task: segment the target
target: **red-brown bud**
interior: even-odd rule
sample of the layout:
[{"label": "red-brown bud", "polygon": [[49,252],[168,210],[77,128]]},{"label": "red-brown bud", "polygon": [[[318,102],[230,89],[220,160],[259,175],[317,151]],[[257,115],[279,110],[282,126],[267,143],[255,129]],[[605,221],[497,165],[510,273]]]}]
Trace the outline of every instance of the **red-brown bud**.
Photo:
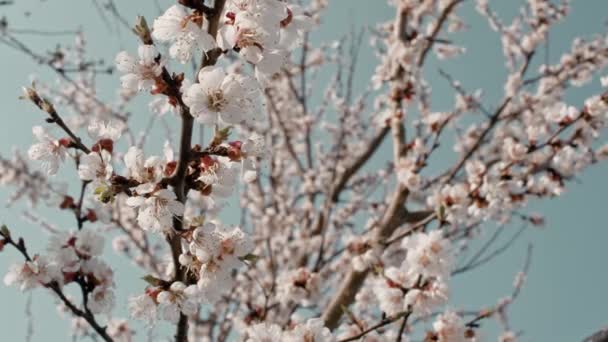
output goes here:
[{"label": "red-brown bud", "polygon": [[228,157],[233,161],[239,161],[242,157],[241,146],[242,148],[242,142],[240,141],[234,141],[227,144],[229,145],[228,152]]},{"label": "red-brown bud", "polygon": [[73,143],[73,141],[69,138],[62,138],[58,140],[58,144],[66,148],[69,148],[74,146]]},{"label": "red-brown bud", "polygon": [[111,153],[113,152],[113,141],[110,139],[101,139],[92,147],[92,151],[97,152],[102,151],[100,150],[105,150]]},{"label": "red-brown bud", "polygon": [[283,28],[289,25],[293,19],[293,13],[288,7],[287,9],[287,17],[280,22],[281,27],[283,27]]},{"label": "red-brown bud", "polygon": [[94,222],[98,221],[96,220],[98,219],[95,211],[91,209],[88,209],[86,216],[85,216],[88,221],[93,223]]},{"label": "red-brown bud", "polygon": [[207,155],[206,155],[200,158],[200,166],[202,169],[206,169],[211,167],[215,165],[216,164],[216,160],[211,157]]},{"label": "red-brown bud", "polygon": [[235,23],[236,15],[234,12],[227,12],[225,16],[226,16],[227,20],[225,23],[231,25],[233,25]]},{"label": "red-brown bud", "polygon": [[177,162],[175,161],[171,161],[166,164],[164,171],[164,175],[167,177],[173,175],[173,174],[177,168]]},{"label": "red-brown bud", "polygon": [[75,208],[75,206],[74,199],[70,196],[65,196],[59,206],[62,210],[68,209]]}]

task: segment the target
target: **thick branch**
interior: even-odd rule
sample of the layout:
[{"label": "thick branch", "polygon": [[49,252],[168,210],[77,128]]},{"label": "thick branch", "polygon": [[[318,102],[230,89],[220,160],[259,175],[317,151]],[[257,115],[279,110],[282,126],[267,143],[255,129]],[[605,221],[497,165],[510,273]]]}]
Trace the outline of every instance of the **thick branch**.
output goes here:
[{"label": "thick branch", "polygon": [[[180,202],[185,203],[188,189],[186,189],[185,184],[188,166],[190,159],[192,134],[193,130],[193,118],[188,109],[183,103],[180,103],[181,107],[182,128],[180,142],[180,157],[173,186],[177,198]],[[178,258],[182,252],[181,237],[178,233],[169,238],[169,242],[171,247],[173,260],[176,272],[175,277],[175,281],[186,281],[186,273],[184,269],[180,264]],[[209,17],[208,31],[211,36],[215,38],[219,27],[219,22],[226,0],[215,0],[213,11]],[[188,319],[185,315],[181,314],[177,327],[175,338],[175,342],[182,342],[187,341],[188,323]],[[214,65],[222,52],[217,50],[210,51],[203,55],[201,65],[201,69],[207,66]],[[183,226],[182,221],[175,217],[174,222],[174,228],[176,232],[183,231]]]},{"label": "thick branch", "polygon": [[[343,281],[336,295],[325,310],[322,317],[326,326],[332,330],[336,328],[344,312],[342,307],[348,307],[354,300],[357,293],[362,286],[370,270],[361,272],[351,269]],[[404,222],[406,213],[402,206],[410,192],[403,185],[399,185],[392,198],[390,204],[385,213],[377,228],[373,243],[374,245],[383,244],[386,239]]]},{"label": "thick branch", "polygon": [[330,198],[332,202],[337,202],[340,194],[345,185],[350,179],[371,157],[379,147],[389,131],[389,127],[387,126],[382,128],[370,142],[367,147],[351,165],[342,172],[334,184],[330,194]]}]

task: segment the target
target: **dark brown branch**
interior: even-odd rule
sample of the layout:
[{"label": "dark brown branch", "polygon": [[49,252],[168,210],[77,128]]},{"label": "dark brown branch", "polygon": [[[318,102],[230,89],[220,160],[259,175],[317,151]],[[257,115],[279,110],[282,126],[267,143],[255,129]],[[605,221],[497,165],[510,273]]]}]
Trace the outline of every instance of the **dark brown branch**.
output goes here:
[{"label": "dark brown branch", "polygon": [[343,171],[333,185],[329,196],[332,202],[337,202],[340,194],[346,184],[350,179],[371,157],[377,149],[378,149],[390,130],[389,126],[385,126],[379,131],[367,145],[367,149],[356,158],[352,164]]},{"label": "dark brown branch", "polygon": [[504,252],[509,249],[516,240],[520,237],[524,230],[525,230],[526,226],[524,225],[504,244],[483,258],[478,258],[472,260],[464,266],[453,271],[451,276],[463,273],[470,270],[478,267],[492,260]]},{"label": "dark brown branch", "polygon": [[[180,202],[185,203],[188,190],[186,187],[186,176],[190,159],[192,134],[193,130],[193,117],[179,96],[180,101],[182,125],[180,143],[180,157],[173,183],[175,194]],[[181,237],[178,233],[168,238],[170,243],[175,270],[175,281],[187,282],[186,273],[184,269],[179,262],[178,258],[182,252]],[[226,0],[215,0],[213,10],[213,14],[208,17],[209,22],[208,29],[208,33],[215,39],[219,26],[220,17],[224,7]],[[187,342],[188,320],[187,316],[180,314],[175,337],[175,342]],[[214,65],[223,51],[216,49],[203,54],[200,69],[209,66]],[[177,233],[183,230],[183,225],[180,219],[174,218],[174,229]]]},{"label": "dark brown branch", "polygon": [[[505,98],[501,104],[492,115],[487,125],[473,145],[459,160],[455,166],[449,170],[442,183],[448,183],[455,178],[458,173],[469,159],[483,144],[486,137],[493,129],[500,120],[502,114],[514,97],[510,96]],[[530,65],[531,62],[534,55],[534,50],[525,56],[525,60],[519,71],[519,76],[523,78]]]},{"label": "dark brown branch", "polygon": [[48,100],[41,98],[35,90],[31,88],[26,88],[24,96],[37,106],[38,108],[47,113],[49,117],[46,121],[49,123],[53,123],[57,125],[72,139],[72,143],[75,147],[88,154],[90,152],[89,148],[84,145],[81,140],[67,125],[56,111],[54,107]]},{"label": "dark brown branch", "polygon": [[[332,330],[337,327],[344,312],[343,307],[348,307],[354,300],[356,295],[363,284],[370,270],[366,270],[361,272],[351,269],[346,276],[343,281],[335,296],[326,308],[322,316],[326,326]],[[402,224],[405,219],[405,210],[403,210],[403,205],[410,191],[400,184],[394,193],[389,205],[384,215],[376,228],[373,244],[381,244]]]},{"label": "dark brown branch", "polygon": [[86,189],[90,181],[82,181],[80,196],[77,205],[75,212],[76,217],[79,231],[83,227],[83,223],[86,221],[86,217],[82,217],[82,208],[84,200],[84,196],[86,191]]},{"label": "dark brown branch", "polygon": [[337,341],[340,342],[345,342],[356,341],[360,339],[371,332],[372,332],[387,325],[389,325],[403,318],[403,326],[405,326],[410,315],[411,315],[411,311],[409,310],[397,314],[393,316],[385,318],[378,323],[365,330],[358,334],[354,336]]},{"label": "dark brown branch", "polygon": [[452,12],[458,4],[465,0],[455,0],[445,7],[445,8],[441,14],[431,34],[427,39],[428,41],[427,45],[421,54],[418,60],[418,66],[421,67],[424,63],[425,59],[427,55],[430,51],[437,36],[441,30],[444,24],[447,20]]}]

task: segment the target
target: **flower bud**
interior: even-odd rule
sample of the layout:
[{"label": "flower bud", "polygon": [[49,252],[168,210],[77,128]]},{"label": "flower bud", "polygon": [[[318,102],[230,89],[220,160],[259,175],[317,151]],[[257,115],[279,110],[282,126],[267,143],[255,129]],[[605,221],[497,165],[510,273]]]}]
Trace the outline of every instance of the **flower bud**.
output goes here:
[{"label": "flower bud", "polygon": [[26,99],[27,99],[31,101],[37,105],[42,101],[34,88],[26,87],[22,87],[23,95],[19,98]]},{"label": "flower bud", "polygon": [[137,16],[136,21],[136,23],[133,29],[133,32],[139,37],[143,44],[150,45],[154,44],[151,37],[151,33],[148,25],[147,22],[143,16]]}]

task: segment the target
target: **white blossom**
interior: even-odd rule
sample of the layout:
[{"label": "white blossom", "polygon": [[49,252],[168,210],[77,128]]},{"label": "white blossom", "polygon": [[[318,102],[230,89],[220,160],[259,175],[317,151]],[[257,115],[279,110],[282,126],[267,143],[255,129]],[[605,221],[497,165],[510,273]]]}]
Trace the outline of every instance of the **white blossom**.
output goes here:
[{"label": "white blossom", "polygon": [[160,311],[164,319],[175,324],[178,322],[180,313],[189,316],[196,313],[198,307],[196,298],[198,291],[195,285],[187,286],[181,282],[173,282],[168,291],[163,291],[158,294],[158,301],[160,305]]},{"label": "white blossom", "polygon": [[11,265],[8,273],[5,275],[4,280],[5,285],[18,287],[22,291],[29,290],[50,283],[51,281],[59,279],[58,270],[56,266],[49,259],[44,256],[34,256],[33,260]]},{"label": "white blossom", "polygon": [[410,272],[423,275],[425,277],[438,277],[447,276],[451,270],[451,266],[453,262],[452,252],[450,249],[450,242],[442,236],[442,231],[438,230],[434,230],[428,233],[416,233],[411,236],[404,239],[402,243],[402,247],[407,250],[407,264],[410,268]]},{"label": "white blossom", "polygon": [[215,47],[215,41],[206,31],[201,28],[199,20],[193,15],[189,15],[184,8],[178,5],[174,5],[165,11],[163,15],[154,20],[152,35],[154,39],[163,42],[168,42],[172,44],[170,48],[170,56],[182,63],[187,63],[197,51],[206,52]]},{"label": "white blossom", "polygon": [[335,341],[334,337],[331,334],[330,330],[324,326],[324,321],[319,318],[313,318],[308,320],[305,324],[301,324],[297,325],[294,329],[285,333],[284,337],[284,341],[289,342],[302,342],[306,341],[325,342],[330,342]]},{"label": "white blossom", "polygon": [[104,242],[104,238],[92,229],[88,227],[84,227],[76,233],[75,238],[75,242],[74,246],[75,250],[79,255],[91,257],[92,256],[100,256],[103,251]]},{"label": "white blossom", "polygon": [[49,135],[43,127],[39,126],[33,126],[33,135],[38,139],[39,143],[32,145],[28,151],[28,155],[30,159],[36,160],[41,162],[41,165],[48,175],[52,175],[56,174],[60,165],[65,159],[67,152],[66,145],[62,140],[58,140]]},{"label": "white blossom", "polygon": [[[178,216],[182,216],[184,212],[184,205],[176,199],[176,195],[173,191],[166,189],[162,189],[155,192],[138,192],[138,196],[129,197],[126,203],[130,206],[138,208],[137,222],[142,229],[157,232],[161,232],[170,230],[172,226],[172,218]],[[152,190],[148,188],[147,190]]]},{"label": "white blossom", "polygon": [[92,313],[96,314],[101,313],[110,313],[115,304],[115,297],[114,293],[110,288],[102,286],[96,286],[93,290],[89,295],[88,306]]},{"label": "white blossom", "polygon": [[114,341],[119,342],[131,342],[133,339],[133,332],[130,328],[126,319],[113,319],[108,322],[107,331],[109,336],[111,336]]},{"label": "white blossom", "polygon": [[136,319],[142,320],[150,324],[156,321],[158,317],[157,306],[154,299],[150,295],[146,294],[143,294],[138,296],[129,298],[128,304],[128,308],[131,316]]},{"label": "white blossom", "polygon": [[122,133],[125,128],[124,123],[117,120],[103,120],[98,118],[94,118],[89,124],[87,128],[88,133],[91,138],[95,140],[107,139],[115,142],[121,137]]},{"label": "white blossom", "polygon": [[433,328],[439,342],[466,342],[471,340],[465,337],[465,328],[464,323],[462,319],[459,315],[452,311],[449,310],[438,316],[433,324]]},{"label": "white blossom", "polygon": [[78,167],[78,174],[81,180],[92,181],[97,184],[104,184],[111,178],[113,171],[113,167],[111,163],[112,156],[107,150],[101,150],[96,152],[94,151],[82,156],[80,159],[80,163]]},{"label": "white blossom", "polygon": [[122,87],[127,90],[134,91],[150,90],[155,85],[156,81],[161,75],[164,64],[164,60],[156,61],[159,55],[155,47],[151,45],[140,45],[138,49],[139,61],[131,56],[125,51],[120,52],[116,57],[115,62],[118,70],[125,74],[121,77]]},{"label": "white blossom", "polygon": [[252,122],[258,120],[259,113],[260,109],[259,104],[259,90],[255,80],[249,77],[235,74],[227,74],[221,67],[209,66],[200,70],[198,75],[199,83],[192,84],[184,93],[184,103],[189,106],[191,114],[202,123],[212,125],[216,123],[220,120],[225,123],[232,124],[238,124],[244,122]]},{"label": "white blossom", "polygon": [[260,323],[250,327],[247,331],[248,337],[247,342],[268,342],[281,341],[283,337],[283,332],[279,325],[273,324]]},{"label": "white blossom", "polygon": [[190,253],[196,257],[198,261],[202,264],[200,268],[200,278],[198,284],[199,290],[206,301],[213,302],[218,299],[218,295],[226,289],[231,282],[230,272],[234,269],[238,268],[243,262],[239,259],[244,257],[251,252],[253,248],[251,239],[238,227],[230,229],[210,223],[205,223],[204,225],[195,229],[193,233],[193,240],[189,246]]},{"label": "white blossom", "polygon": [[320,294],[320,280],[318,274],[310,272],[305,268],[301,268],[281,274],[277,279],[278,287],[277,297],[282,303],[287,304],[291,302],[300,304],[307,306],[318,301]]},{"label": "white blossom", "polygon": [[304,34],[312,29],[314,23],[311,17],[305,14],[304,8],[294,4],[288,4],[286,7],[287,16],[280,22],[281,29],[280,34],[280,45],[284,47],[288,50],[291,50],[303,43],[303,38]]}]

